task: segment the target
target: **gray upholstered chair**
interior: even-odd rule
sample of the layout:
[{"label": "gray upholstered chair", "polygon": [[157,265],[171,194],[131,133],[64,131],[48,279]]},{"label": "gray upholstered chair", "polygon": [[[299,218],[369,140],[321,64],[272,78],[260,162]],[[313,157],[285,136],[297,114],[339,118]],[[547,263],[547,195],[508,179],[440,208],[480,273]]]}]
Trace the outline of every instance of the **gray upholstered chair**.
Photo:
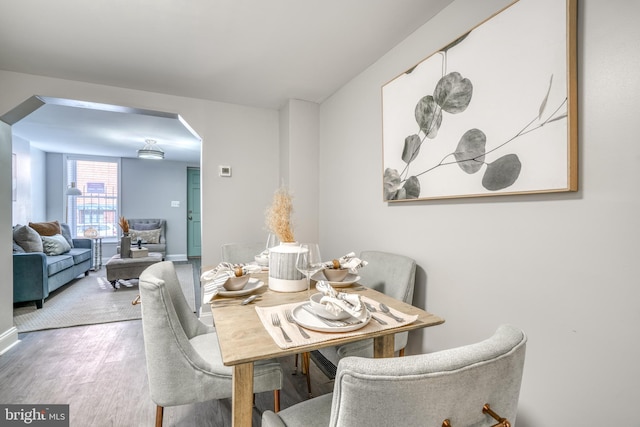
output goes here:
[{"label": "gray upholstered chair", "polygon": [[252,242],[250,243],[231,243],[223,244],[221,249],[222,253],[222,261],[234,264],[243,264],[255,261],[255,256],[259,254],[265,250],[265,242]]},{"label": "gray upholstered chair", "polygon": [[[172,262],[166,261],[151,265],[140,276],[139,286],[142,305],[142,322],[150,393],[152,401],[157,404],[156,419],[156,426],[162,426],[163,408],[167,407],[232,397],[232,368],[222,364],[219,346],[215,330],[199,321],[191,310],[183,294]],[[254,392],[274,391],[274,410],[279,411],[279,391],[282,387],[283,375],[280,365],[272,360],[254,364]]]},{"label": "gray upholstered chair", "polygon": [[[416,262],[411,258],[402,255],[377,251],[362,251],[359,257],[369,263],[358,272],[361,279],[358,283],[373,289],[409,304],[412,304],[415,282]],[[350,343],[335,347],[330,347],[319,350],[320,355],[325,359],[321,363],[334,365],[328,369],[333,371],[341,358],[349,356],[368,357],[373,357],[373,339]],[[408,339],[408,332],[395,334],[395,351],[403,355]],[[317,357],[312,358],[317,362]]]},{"label": "gray upholstered chair", "polygon": [[518,402],[524,364],[526,345],[526,336],[520,329],[507,325],[499,326],[493,337],[478,343],[433,353],[399,358],[375,359],[348,357],[340,360],[332,393],[299,403],[276,414],[266,410],[262,416],[262,427],[303,426],[337,426],[348,427],[393,425],[412,426],[442,426],[446,419],[451,427],[488,427],[496,424],[496,420],[483,412],[483,405],[489,404],[492,411],[515,425]]},{"label": "gray upholstered chair", "polygon": [[[143,245],[151,252],[157,252],[162,254],[162,260],[166,258],[167,245],[166,238],[166,220],[160,219],[145,218],[143,219],[127,219],[130,230],[145,231],[160,229],[159,241],[156,243],[143,242]],[[120,253],[120,246],[117,247],[117,252]],[[132,244],[137,243],[132,237]]]}]

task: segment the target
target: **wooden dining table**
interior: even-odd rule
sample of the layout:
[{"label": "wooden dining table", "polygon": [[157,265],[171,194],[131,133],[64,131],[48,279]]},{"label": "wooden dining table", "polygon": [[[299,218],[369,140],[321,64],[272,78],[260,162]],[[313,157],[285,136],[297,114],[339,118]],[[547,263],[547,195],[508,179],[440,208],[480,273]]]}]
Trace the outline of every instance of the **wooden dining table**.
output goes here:
[{"label": "wooden dining table", "polygon": [[301,345],[285,349],[279,347],[263,325],[254,306],[269,307],[306,301],[310,295],[308,291],[285,293],[268,290],[268,276],[265,272],[253,275],[266,283],[255,292],[260,297],[248,305],[241,305],[242,297],[233,298],[215,297],[210,303],[224,365],[233,367],[232,416],[232,426],[251,426],[252,420],[254,362],[266,359],[272,359],[361,340],[374,338],[374,357],[394,357],[394,334],[400,332],[414,330],[442,324],[445,319],[371,289],[357,284],[348,287],[336,289],[342,292],[355,293],[384,304],[405,314],[418,316],[414,322],[389,329],[376,331],[364,331],[358,334],[330,333],[326,341]]}]

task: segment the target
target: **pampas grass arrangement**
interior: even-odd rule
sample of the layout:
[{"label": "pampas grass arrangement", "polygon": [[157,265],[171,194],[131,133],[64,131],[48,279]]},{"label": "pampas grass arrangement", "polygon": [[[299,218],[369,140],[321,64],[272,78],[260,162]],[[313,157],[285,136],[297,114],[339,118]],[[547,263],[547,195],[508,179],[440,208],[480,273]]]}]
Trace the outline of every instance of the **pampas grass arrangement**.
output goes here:
[{"label": "pampas grass arrangement", "polygon": [[129,224],[127,220],[126,220],[124,216],[121,216],[119,219],[119,225],[121,228],[124,234],[127,235],[129,232]]},{"label": "pampas grass arrangement", "polygon": [[292,197],[288,190],[284,187],[280,187],[274,194],[273,201],[271,207],[267,209],[266,216],[266,224],[268,228],[272,233],[276,234],[281,242],[294,242],[295,240],[292,228],[291,219],[291,214],[293,210]]}]

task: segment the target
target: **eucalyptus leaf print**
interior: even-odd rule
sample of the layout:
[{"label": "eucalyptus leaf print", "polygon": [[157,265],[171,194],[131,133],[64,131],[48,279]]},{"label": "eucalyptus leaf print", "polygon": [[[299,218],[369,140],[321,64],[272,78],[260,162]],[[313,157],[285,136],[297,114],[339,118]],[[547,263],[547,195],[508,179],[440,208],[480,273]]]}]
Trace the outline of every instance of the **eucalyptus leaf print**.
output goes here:
[{"label": "eucalyptus leaf print", "polygon": [[[382,86],[382,120],[384,188],[383,196],[386,201],[418,200],[485,196],[493,194],[528,194],[541,191],[576,191],[577,133],[574,96],[576,92],[575,30],[566,13],[576,13],[568,2],[548,0],[519,0],[500,12],[501,19],[490,19],[468,31]],[[553,23],[543,28],[532,23],[545,21],[553,15]]]},{"label": "eucalyptus leaf print", "polygon": [[404,197],[408,199],[414,199],[419,197],[420,193],[420,183],[417,177],[411,175],[406,181],[403,187],[404,193]]},{"label": "eucalyptus leaf print", "polygon": [[508,154],[487,165],[487,169],[483,177],[482,182],[483,187],[491,191],[497,191],[511,186],[517,179],[520,173],[522,166],[518,156],[514,154]]},{"label": "eucalyptus leaf print", "polygon": [[415,108],[415,118],[421,131],[425,134],[427,138],[433,139],[436,137],[442,122],[442,110],[437,104],[432,96],[429,95],[422,98],[417,104]]},{"label": "eucalyptus leaf print", "polygon": [[437,104],[445,111],[451,114],[457,114],[462,112],[469,106],[473,92],[473,86],[469,80],[463,77],[457,72],[453,72],[442,77],[436,86],[434,93],[434,98]]},{"label": "eucalyptus leaf print", "polygon": [[417,156],[419,154],[421,141],[418,135],[414,134],[405,138],[405,142],[402,155],[402,160],[407,164],[414,160]]},{"label": "eucalyptus leaf print", "polygon": [[385,200],[392,200],[397,199],[397,194],[402,185],[402,181],[399,173],[395,169],[387,168],[384,174],[384,193]]},{"label": "eucalyptus leaf print", "polygon": [[477,129],[471,129],[465,133],[459,142],[454,155],[459,167],[466,173],[471,174],[478,172],[483,165],[485,155],[486,137],[484,133]]}]

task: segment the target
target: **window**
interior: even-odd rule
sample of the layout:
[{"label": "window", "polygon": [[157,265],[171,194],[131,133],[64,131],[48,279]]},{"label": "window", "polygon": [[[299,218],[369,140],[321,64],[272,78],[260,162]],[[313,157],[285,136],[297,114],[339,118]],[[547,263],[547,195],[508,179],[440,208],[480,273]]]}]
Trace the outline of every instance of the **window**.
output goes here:
[{"label": "window", "polygon": [[96,235],[104,238],[115,237],[119,235],[118,227],[119,209],[119,161],[114,159],[82,158],[68,157],[66,164],[67,188],[74,184],[81,191],[81,195],[75,196],[66,195],[67,221],[70,226],[72,234],[77,237]]}]

